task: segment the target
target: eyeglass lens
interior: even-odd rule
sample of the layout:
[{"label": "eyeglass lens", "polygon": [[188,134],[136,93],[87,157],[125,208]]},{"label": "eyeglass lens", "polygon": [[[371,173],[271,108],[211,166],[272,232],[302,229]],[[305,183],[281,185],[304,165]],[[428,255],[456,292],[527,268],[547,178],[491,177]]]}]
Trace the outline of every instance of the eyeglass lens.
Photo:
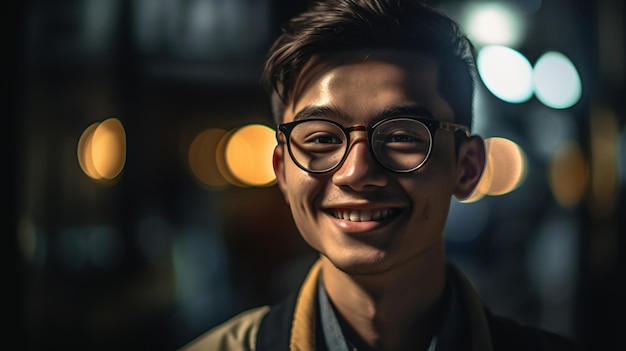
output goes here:
[{"label": "eyeglass lens", "polygon": [[[432,143],[431,133],[426,125],[419,121],[407,118],[399,118],[382,122],[373,129],[369,142],[371,149],[376,159],[385,167],[393,171],[404,172],[417,169],[424,163],[430,152]],[[296,125],[291,132],[289,140],[291,154],[295,162],[305,169],[314,172],[323,172],[330,171],[341,163],[349,147],[348,136],[340,126],[327,121],[311,120]]]}]

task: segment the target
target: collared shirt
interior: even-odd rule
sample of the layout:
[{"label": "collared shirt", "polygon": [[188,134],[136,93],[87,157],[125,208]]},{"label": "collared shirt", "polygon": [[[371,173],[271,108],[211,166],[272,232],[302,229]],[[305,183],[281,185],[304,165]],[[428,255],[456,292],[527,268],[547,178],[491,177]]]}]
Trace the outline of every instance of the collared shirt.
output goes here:
[{"label": "collared shirt", "polygon": [[[318,345],[320,350],[335,351],[359,351],[359,349],[346,338],[334,308],[329,299],[320,275],[318,281],[318,305],[319,325],[318,332]],[[459,349],[460,311],[457,293],[455,285],[452,279],[446,279],[446,283],[444,294],[443,317],[429,344],[427,351],[450,351]]]}]

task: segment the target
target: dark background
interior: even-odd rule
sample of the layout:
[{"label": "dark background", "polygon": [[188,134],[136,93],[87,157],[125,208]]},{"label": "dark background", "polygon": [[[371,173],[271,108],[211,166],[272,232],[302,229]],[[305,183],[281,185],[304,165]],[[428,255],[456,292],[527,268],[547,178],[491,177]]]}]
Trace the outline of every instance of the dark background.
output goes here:
[{"label": "dark background", "polygon": [[[3,283],[8,314],[9,336],[20,349],[133,349],[174,350],[209,328],[247,307],[275,302],[297,286],[315,256],[297,234],[287,208],[276,186],[206,188],[194,179],[186,163],[186,152],[194,136],[208,128],[230,129],[250,123],[272,124],[267,94],[257,84],[264,57],[282,22],[305,7],[303,1],[135,0],[18,0],[8,15],[8,114],[4,130],[9,146],[7,228],[4,232],[10,278]],[[562,113],[573,122],[575,140],[592,166],[595,155],[591,132],[595,115],[607,110],[615,116],[621,137],[621,170],[612,202],[599,207],[591,184],[577,205],[564,207],[556,202],[546,177],[550,162],[537,151],[536,125],[548,111],[535,99],[514,106],[498,100],[479,86],[484,111],[499,120],[482,132],[511,138],[523,147],[529,158],[529,176],[520,188],[502,197],[487,197],[474,204],[453,204],[447,234],[449,257],[466,272],[487,304],[496,312],[573,337],[593,349],[624,348],[625,245],[624,104],[624,4],[620,1],[545,0],[528,18],[529,33],[520,50],[533,60],[548,49],[564,51],[577,66],[584,86],[581,102]],[[125,170],[114,182],[91,181],[79,168],[75,148],[82,131],[92,123],[111,117],[119,118],[126,129],[128,146]],[[430,1],[434,5],[457,10],[462,2]],[[604,172],[591,168],[590,176]]]}]

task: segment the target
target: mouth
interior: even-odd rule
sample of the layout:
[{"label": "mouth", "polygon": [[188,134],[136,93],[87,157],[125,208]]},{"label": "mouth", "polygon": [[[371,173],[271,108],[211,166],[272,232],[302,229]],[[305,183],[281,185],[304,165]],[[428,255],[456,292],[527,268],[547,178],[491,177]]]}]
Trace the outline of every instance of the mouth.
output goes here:
[{"label": "mouth", "polygon": [[382,209],[363,210],[357,209],[332,209],[328,210],[328,213],[335,218],[349,221],[354,222],[381,221],[391,218],[399,214],[402,211],[398,208],[386,208]]}]

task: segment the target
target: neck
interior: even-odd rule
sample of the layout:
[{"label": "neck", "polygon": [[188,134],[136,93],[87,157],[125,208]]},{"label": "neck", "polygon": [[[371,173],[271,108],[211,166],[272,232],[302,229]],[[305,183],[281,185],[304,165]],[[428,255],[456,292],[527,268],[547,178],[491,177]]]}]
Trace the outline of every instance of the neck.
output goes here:
[{"label": "neck", "polygon": [[435,330],[439,309],[439,300],[443,293],[445,282],[445,259],[441,243],[393,267],[384,273],[372,275],[350,275],[336,268],[327,258],[322,256],[323,281],[329,297],[339,313],[353,331],[372,349],[426,349]]}]

